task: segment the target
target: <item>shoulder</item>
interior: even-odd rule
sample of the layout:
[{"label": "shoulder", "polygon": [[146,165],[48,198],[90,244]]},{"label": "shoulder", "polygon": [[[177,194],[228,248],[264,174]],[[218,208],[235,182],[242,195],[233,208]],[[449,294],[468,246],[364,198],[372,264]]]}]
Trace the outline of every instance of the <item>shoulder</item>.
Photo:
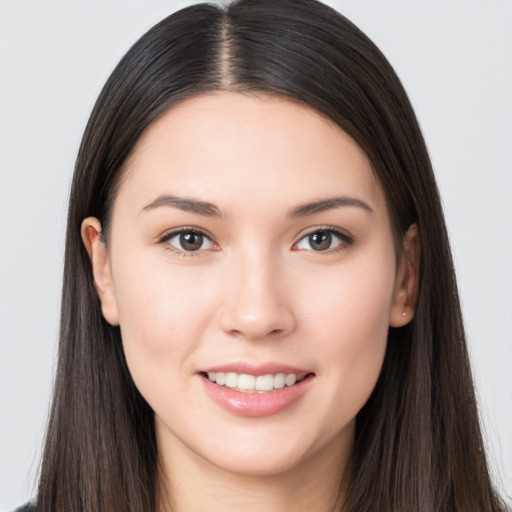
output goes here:
[{"label": "shoulder", "polygon": [[26,504],[16,509],[14,512],[32,512],[33,510],[33,505],[29,503]]}]

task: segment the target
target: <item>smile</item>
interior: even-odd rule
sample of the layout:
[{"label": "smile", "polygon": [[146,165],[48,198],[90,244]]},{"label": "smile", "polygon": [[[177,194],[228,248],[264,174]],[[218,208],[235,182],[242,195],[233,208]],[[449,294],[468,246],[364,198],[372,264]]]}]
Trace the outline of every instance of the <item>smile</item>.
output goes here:
[{"label": "smile", "polygon": [[236,415],[248,417],[260,417],[276,414],[284,411],[300,400],[316,379],[316,375],[312,372],[274,365],[267,365],[257,368],[237,364],[239,372],[233,371],[235,365],[228,365],[222,368],[206,370],[198,373],[203,389],[212,401],[225,410]]},{"label": "smile", "polygon": [[220,386],[224,386],[240,392],[251,393],[267,393],[297,384],[305,378],[306,374],[284,373],[269,374],[256,376],[250,374],[231,372],[209,372],[205,374],[210,382],[215,383]]}]

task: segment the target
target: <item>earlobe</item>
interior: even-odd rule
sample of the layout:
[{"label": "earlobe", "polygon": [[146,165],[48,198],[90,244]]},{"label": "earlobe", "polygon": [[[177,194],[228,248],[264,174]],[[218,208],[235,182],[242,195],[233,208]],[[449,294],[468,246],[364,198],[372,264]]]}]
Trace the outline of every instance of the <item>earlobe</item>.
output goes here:
[{"label": "earlobe", "polygon": [[397,269],[392,307],[391,307],[389,324],[393,327],[400,327],[409,323],[414,317],[418,294],[419,282],[419,273],[421,257],[421,242],[418,228],[416,224],[412,224],[404,235],[402,256]]},{"label": "earlobe", "polygon": [[101,302],[101,307],[102,313],[106,321],[112,325],[119,325],[119,319],[118,311],[108,255],[106,246],[101,237],[101,225],[98,219],[94,217],[89,217],[83,220],[81,227],[81,233],[82,239],[90,259],[95,286]]}]

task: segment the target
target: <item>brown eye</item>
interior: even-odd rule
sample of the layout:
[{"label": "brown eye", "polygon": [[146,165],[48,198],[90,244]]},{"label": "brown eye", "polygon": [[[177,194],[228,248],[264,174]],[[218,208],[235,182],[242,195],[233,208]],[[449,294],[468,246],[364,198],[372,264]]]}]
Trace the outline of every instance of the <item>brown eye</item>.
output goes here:
[{"label": "brown eye", "polygon": [[330,248],[332,241],[332,236],[330,232],[324,231],[318,231],[309,235],[308,239],[310,246],[313,250],[320,251],[326,250]]},{"label": "brown eye", "polygon": [[189,251],[196,251],[200,249],[203,243],[203,235],[199,233],[183,233],[179,235],[179,241],[183,249]]},{"label": "brown eye", "polygon": [[324,252],[333,249],[346,247],[352,244],[353,242],[352,238],[340,231],[333,229],[318,229],[318,230],[311,232],[303,237],[297,244],[297,249],[307,250],[319,252]]},{"label": "brown eye", "polygon": [[170,245],[175,249],[182,252],[197,252],[201,250],[210,249],[215,247],[214,243],[205,235],[198,231],[189,230],[191,231],[183,231],[172,233],[164,239],[162,241]]}]

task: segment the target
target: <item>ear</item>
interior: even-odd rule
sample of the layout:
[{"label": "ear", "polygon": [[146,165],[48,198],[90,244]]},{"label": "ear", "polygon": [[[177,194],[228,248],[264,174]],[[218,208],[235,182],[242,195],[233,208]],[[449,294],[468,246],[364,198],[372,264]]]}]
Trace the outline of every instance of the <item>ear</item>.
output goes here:
[{"label": "ear", "polygon": [[400,327],[405,325],[413,319],[415,311],[417,300],[419,284],[419,272],[421,256],[421,242],[418,228],[416,224],[412,224],[409,228],[404,236],[403,243],[403,249],[396,274],[395,285],[389,323],[391,327]]},{"label": "ear", "polygon": [[106,321],[112,325],[119,325],[119,317],[109,260],[106,246],[101,237],[101,225],[98,219],[93,217],[89,217],[83,220],[81,227],[81,236],[91,262],[95,286],[101,302],[101,306],[102,314]]}]

